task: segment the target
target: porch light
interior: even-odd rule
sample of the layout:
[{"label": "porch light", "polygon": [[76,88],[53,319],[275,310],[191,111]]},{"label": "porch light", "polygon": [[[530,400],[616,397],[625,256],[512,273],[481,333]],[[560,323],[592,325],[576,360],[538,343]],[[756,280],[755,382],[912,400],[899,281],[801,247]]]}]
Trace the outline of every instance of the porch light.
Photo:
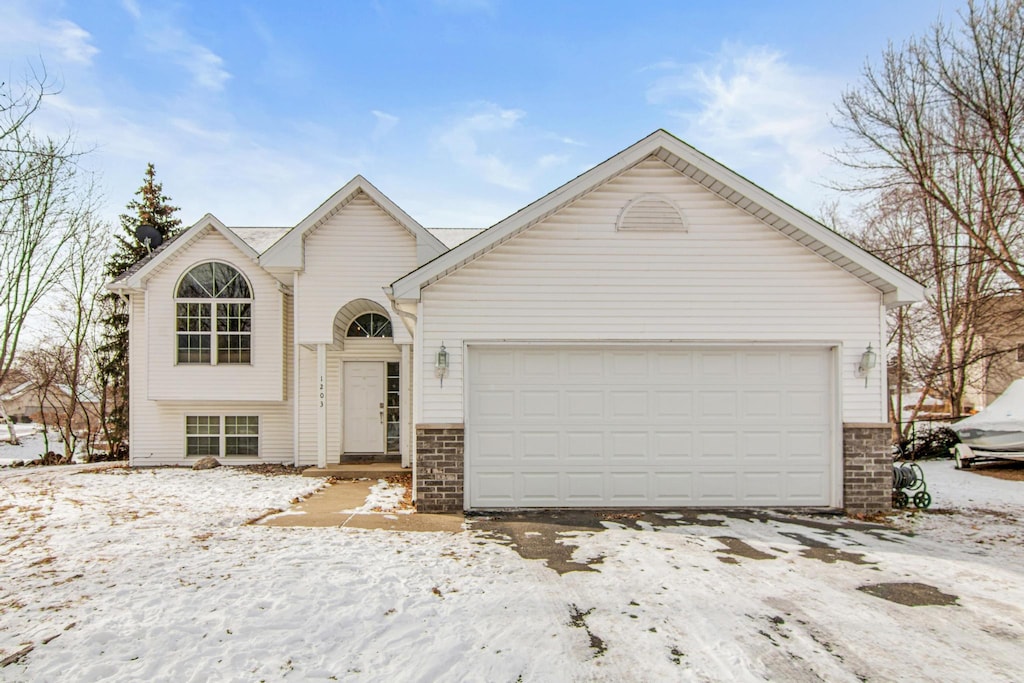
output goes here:
[{"label": "porch light", "polygon": [[449,356],[443,342],[436,355],[435,364],[435,376],[440,379],[441,388],[443,386],[443,379],[447,376],[449,367]]},{"label": "porch light", "polygon": [[858,368],[859,374],[865,378],[865,387],[867,387],[868,381],[868,375],[871,369],[875,368],[877,358],[876,354],[873,350],[870,342],[866,350],[863,354],[862,354]]}]

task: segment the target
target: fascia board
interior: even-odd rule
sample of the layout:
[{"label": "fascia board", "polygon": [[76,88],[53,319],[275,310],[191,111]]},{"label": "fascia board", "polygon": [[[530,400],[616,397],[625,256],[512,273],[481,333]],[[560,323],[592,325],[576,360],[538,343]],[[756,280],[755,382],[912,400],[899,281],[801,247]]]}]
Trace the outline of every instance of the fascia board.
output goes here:
[{"label": "fascia board", "polygon": [[240,251],[258,265],[259,259],[256,251],[224,225],[221,221],[211,214],[206,214],[202,219],[189,228],[166,249],[162,251],[140,269],[124,280],[108,285],[108,289],[114,291],[143,290],[149,275],[164,262],[171,258],[181,250],[188,247],[195,239],[199,239],[204,231],[211,229],[216,231],[224,237]]}]

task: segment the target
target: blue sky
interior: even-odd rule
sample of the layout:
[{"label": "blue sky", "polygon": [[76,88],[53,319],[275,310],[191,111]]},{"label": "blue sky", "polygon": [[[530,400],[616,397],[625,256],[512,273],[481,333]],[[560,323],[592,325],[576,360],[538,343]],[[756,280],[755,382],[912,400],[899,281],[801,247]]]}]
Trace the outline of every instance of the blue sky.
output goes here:
[{"label": "blue sky", "polygon": [[925,31],[940,14],[951,19],[964,3],[939,0],[883,0],[784,2],[543,2],[500,0],[355,0],[288,2],[95,0],[5,0],[0,6],[0,80],[16,80],[41,60],[62,91],[50,99],[37,125],[52,132],[74,128],[80,146],[93,148],[84,164],[99,174],[105,216],[113,222],[140,183],[145,164],[151,161],[187,225],[209,211],[229,225],[294,225],[354,175],[360,172],[425,226],[486,227],[657,129],[666,129],[803,210],[815,215],[833,194],[821,184],[838,173],[826,156],[840,141],[828,119],[843,89],[856,83],[865,60],[876,59],[885,45]]}]

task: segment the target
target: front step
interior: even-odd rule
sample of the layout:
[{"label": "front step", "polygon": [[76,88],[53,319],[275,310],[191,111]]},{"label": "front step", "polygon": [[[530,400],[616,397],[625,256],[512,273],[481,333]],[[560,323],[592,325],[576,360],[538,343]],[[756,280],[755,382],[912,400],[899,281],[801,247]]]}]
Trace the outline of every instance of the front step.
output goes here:
[{"label": "front step", "polygon": [[329,464],[325,468],[311,467],[303,470],[302,475],[308,477],[333,477],[339,479],[359,479],[364,478],[375,479],[384,478],[411,473],[411,469],[402,467],[400,463],[388,462],[390,463],[369,463]]}]

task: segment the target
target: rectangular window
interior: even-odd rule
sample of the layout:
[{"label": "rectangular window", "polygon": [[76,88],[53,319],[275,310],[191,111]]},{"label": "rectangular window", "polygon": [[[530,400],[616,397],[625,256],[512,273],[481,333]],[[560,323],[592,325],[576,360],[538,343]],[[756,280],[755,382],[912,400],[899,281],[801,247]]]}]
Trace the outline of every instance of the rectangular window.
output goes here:
[{"label": "rectangular window", "polygon": [[220,455],[220,418],[216,416],[186,416],[186,455],[195,457],[216,456]]},{"label": "rectangular window", "polygon": [[251,320],[251,303],[227,303],[217,305],[217,364],[250,364]]},{"label": "rectangular window", "polygon": [[177,363],[211,363],[211,305],[207,303],[176,303],[177,327]]},{"label": "rectangular window", "polygon": [[[251,303],[220,303],[184,302],[178,301],[176,307],[177,363],[182,364],[251,364],[251,322],[252,318]],[[217,351],[214,357],[213,348]]]},{"label": "rectangular window", "polygon": [[387,441],[386,448],[387,452],[391,453],[400,451],[400,383],[399,370],[400,364],[396,362],[387,362],[386,367],[386,410],[387,424],[386,437]]},{"label": "rectangular window", "polygon": [[191,457],[259,457],[259,416],[224,416],[222,421],[221,416],[186,416],[186,456]]},{"label": "rectangular window", "polygon": [[258,445],[259,434],[258,417],[254,416],[225,416],[224,421],[225,445],[224,456],[258,456],[259,452]]}]

